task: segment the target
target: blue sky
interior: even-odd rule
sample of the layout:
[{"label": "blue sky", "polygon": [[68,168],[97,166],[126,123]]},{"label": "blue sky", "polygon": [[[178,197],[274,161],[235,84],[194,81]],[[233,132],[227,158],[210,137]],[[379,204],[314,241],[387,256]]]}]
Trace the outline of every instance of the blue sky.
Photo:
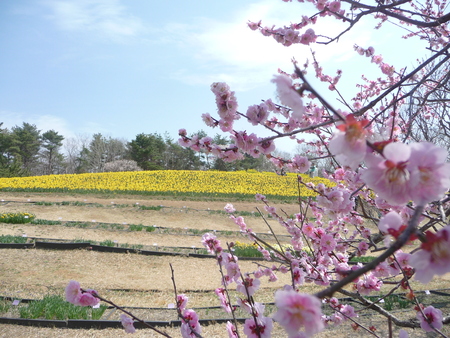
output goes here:
[{"label": "blue sky", "polygon": [[[290,61],[293,56],[301,63],[310,56],[309,46],[282,47],[273,40],[247,28],[246,21],[263,19],[263,24],[289,24],[304,15],[312,14],[311,4],[285,3],[280,0],[243,1],[239,0],[218,1],[94,0],[22,0],[0,2],[0,121],[10,128],[23,122],[33,123],[43,131],[54,129],[67,137],[98,134],[130,140],[140,133],[168,133],[175,138],[179,128],[186,128],[189,133],[204,129],[212,136],[221,130],[211,130],[202,123],[201,114],[207,112],[214,115],[216,110],[213,95],[209,89],[211,82],[226,81],[236,93],[241,113],[246,111],[248,106],[274,96],[275,88],[269,81],[279,68],[288,71],[293,70]],[[402,33],[390,26],[378,31],[373,30],[374,21],[362,24],[341,39],[339,43],[325,48],[313,46],[327,73],[333,74],[338,67],[344,69],[341,89],[349,95],[355,91],[355,82],[363,73],[380,77],[379,70],[353,51],[352,46],[356,43],[364,47],[374,46],[377,54],[383,53],[386,61],[395,65],[397,69],[404,66],[412,67],[415,59],[424,56],[426,52],[423,45],[416,41],[405,41],[398,38]],[[329,35],[339,29],[339,24],[332,19],[315,28],[317,34]],[[285,144],[283,150],[292,151],[291,145]],[[240,124],[241,129],[250,129],[244,124]],[[313,78],[312,69],[308,77]]]}]

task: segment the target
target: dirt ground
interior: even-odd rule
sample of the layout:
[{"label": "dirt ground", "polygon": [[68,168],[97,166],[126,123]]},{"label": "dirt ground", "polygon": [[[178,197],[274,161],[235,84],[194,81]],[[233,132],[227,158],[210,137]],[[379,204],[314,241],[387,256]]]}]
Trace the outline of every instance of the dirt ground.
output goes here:
[{"label": "dirt ground", "polygon": [[[59,251],[28,249],[7,249],[1,251],[0,269],[1,273],[0,295],[18,298],[40,298],[44,295],[62,293],[69,280],[74,279],[80,282],[83,287],[96,289],[103,296],[125,306],[164,307],[173,302],[173,288],[169,263],[173,265],[178,292],[188,294],[190,307],[218,305],[218,301],[212,290],[220,286],[220,274],[215,261],[195,258],[150,256],[95,252],[87,250]],[[191,201],[156,199],[139,196],[113,196],[17,193],[0,193],[0,212],[29,212],[35,214],[37,219],[152,225],[177,229],[207,229],[237,231],[237,227],[225,214],[211,213],[210,210],[222,210],[227,201]],[[17,225],[0,223],[0,235],[25,235],[32,237],[62,239],[116,240],[121,243],[167,246],[201,247],[201,235],[173,234],[161,234],[149,232],[114,231],[102,229],[85,229],[46,225]],[[121,337],[127,335],[120,329],[94,330],[79,330],[26,327],[11,325],[0,325],[0,337]],[[280,279],[258,292],[258,301],[267,302],[272,301],[275,290],[290,282],[287,276],[280,275]],[[367,336],[363,331],[353,332],[347,326],[328,330],[317,336],[322,338],[339,337]],[[203,327],[203,337],[227,337],[222,324]],[[268,233],[268,228],[259,217],[245,217],[248,226],[256,232]],[[238,211],[256,211],[256,206],[263,210],[261,201],[232,203]],[[422,290],[449,287],[448,275],[436,280],[434,285],[420,286]],[[84,206],[66,205],[35,205],[29,202],[64,202],[62,201],[92,203]],[[289,215],[298,211],[298,206],[291,204],[274,205]],[[160,211],[142,210],[132,205],[165,206]],[[257,266],[249,261],[241,261],[241,267],[246,271],[253,271]],[[155,337],[160,336],[148,330],[140,330],[135,337]],[[275,221],[269,221],[277,234],[285,234],[282,228]],[[223,241],[246,241],[242,236],[227,236]],[[179,328],[168,328],[166,331],[174,337],[180,337]],[[272,337],[286,337],[277,325]],[[303,291],[310,293],[319,289],[308,283]],[[424,337],[421,332],[409,330],[411,337]]]}]

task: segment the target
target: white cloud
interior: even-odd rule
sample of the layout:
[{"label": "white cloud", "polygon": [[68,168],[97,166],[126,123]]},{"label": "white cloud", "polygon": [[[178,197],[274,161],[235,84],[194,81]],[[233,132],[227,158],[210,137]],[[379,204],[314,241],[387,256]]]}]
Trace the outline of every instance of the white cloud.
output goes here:
[{"label": "white cloud", "polygon": [[30,123],[28,124],[36,125],[37,129],[42,133],[53,129],[66,138],[72,137],[76,134],[70,129],[66,120],[60,117],[52,115],[28,115],[20,113],[8,111],[0,111],[0,115],[2,116],[3,127],[10,129],[16,126],[22,126],[23,122]]},{"label": "white cloud", "polygon": [[127,13],[125,7],[120,5],[118,0],[47,0],[42,3],[49,8],[51,12],[49,18],[55,22],[61,29],[69,31],[77,31],[85,33],[93,34],[99,37],[115,40],[119,40],[136,36],[143,30],[143,25],[140,19],[132,15]]},{"label": "white cloud", "polygon": [[[352,30],[342,38],[339,44],[335,43],[331,46],[315,45],[310,46],[296,45],[285,47],[278,43],[272,38],[263,36],[260,32],[250,30],[247,25],[248,20],[257,21],[262,20],[262,24],[270,27],[274,24],[278,27],[288,25],[292,22],[298,22],[302,15],[309,15],[313,13],[300,12],[305,8],[306,4],[287,3],[265,0],[245,6],[232,17],[225,21],[216,21],[204,18],[197,19],[196,24],[185,27],[180,37],[191,50],[195,50],[194,58],[196,62],[202,65],[200,74],[197,67],[195,73],[186,69],[178,72],[173,76],[190,84],[209,84],[214,81],[226,81],[236,90],[247,90],[257,87],[262,83],[268,83],[273,75],[280,68],[286,71],[293,71],[291,60],[293,56],[301,65],[307,58],[311,60],[310,48],[316,51],[317,58],[323,64],[330,62],[334,65],[338,62],[345,61],[357,56],[353,49],[355,43],[367,46],[371,36],[370,30]],[[331,19],[319,20],[323,24],[312,26],[317,34],[332,35],[346,27],[336,20]]]}]

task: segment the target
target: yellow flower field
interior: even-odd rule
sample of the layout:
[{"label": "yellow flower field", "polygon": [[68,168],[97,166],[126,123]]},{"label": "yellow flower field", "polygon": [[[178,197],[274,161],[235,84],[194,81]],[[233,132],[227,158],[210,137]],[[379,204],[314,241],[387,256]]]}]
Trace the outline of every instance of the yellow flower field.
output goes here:
[{"label": "yellow flower field", "polygon": [[[211,195],[254,195],[258,193],[265,195],[294,197],[298,195],[297,175],[293,174],[282,176],[271,173],[247,172],[243,171],[235,172],[207,171],[177,171],[166,170],[158,171],[118,172],[57,175],[6,178],[0,178],[0,190],[8,191],[15,190],[38,191],[72,191],[101,192],[108,191],[119,192],[183,194],[189,193]],[[332,183],[326,179],[316,177],[311,179],[308,175],[302,175],[303,182],[323,183],[328,186]],[[314,192],[302,186],[300,196],[315,196]]]}]

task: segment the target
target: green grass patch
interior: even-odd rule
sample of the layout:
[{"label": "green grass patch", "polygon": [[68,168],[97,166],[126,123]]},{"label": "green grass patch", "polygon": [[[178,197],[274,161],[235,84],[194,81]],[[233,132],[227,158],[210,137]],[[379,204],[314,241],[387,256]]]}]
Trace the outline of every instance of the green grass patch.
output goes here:
[{"label": "green grass patch", "polygon": [[11,302],[9,301],[4,300],[0,300],[0,313],[7,313],[11,307]]},{"label": "green grass patch", "polygon": [[148,210],[159,211],[164,207],[160,206],[146,206],[142,205],[138,207],[140,208],[138,209],[143,210]]},{"label": "green grass patch", "polygon": [[47,202],[41,201],[39,202],[40,201],[36,202],[33,204],[37,205],[50,206],[55,204],[52,202]]},{"label": "green grass patch", "polygon": [[56,296],[46,296],[41,300],[33,301],[28,304],[28,306],[23,306],[19,308],[20,318],[35,319],[40,318],[50,320],[62,320],[73,319],[96,320],[100,319],[107,308],[105,305],[100,305],[100,308],[96,309],[89,307],[76,306],[66,301],[60,296]]},{"label": "green grass patch", "polygon": [[100,246],[102,246],[115,247],[116,245],[116,243],[114,241],[110,240],[106,240],[99,243]]},{"label": "green grass patch", "polygon": [[144,227],[142,224],[137,225],[135,224],[130,224],[128,230],[131,231],[142,231]]},{"label": "green grass patch", "polygon": [[0,238],[0,243],[8,244],[11,243],[25,243],[27,242],[27,238],[25,237],[19,236],[5,235],[1,235]]},{"label": "green grass patch", "polygon": [[48,220],[38,219],[34,219],[31,223],[31,224],[38,225],[60,225],[63,223],[60,221]]}]

